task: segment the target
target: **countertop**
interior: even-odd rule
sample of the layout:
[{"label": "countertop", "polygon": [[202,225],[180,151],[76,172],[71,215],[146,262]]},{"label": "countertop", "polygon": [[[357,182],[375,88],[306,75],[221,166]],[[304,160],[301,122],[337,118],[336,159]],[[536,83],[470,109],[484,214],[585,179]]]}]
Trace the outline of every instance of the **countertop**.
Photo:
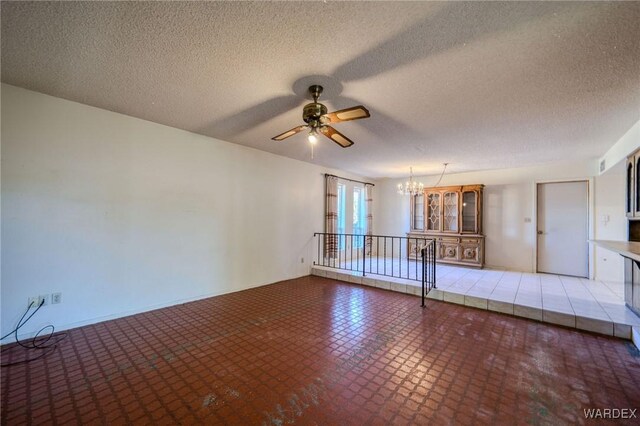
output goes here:
[{"label": "countertop", "polygon": [[640,242],[619,241],[605,240],[590,240],[590,242],[608,250],[614,251],[623,256],[640,262]]}]

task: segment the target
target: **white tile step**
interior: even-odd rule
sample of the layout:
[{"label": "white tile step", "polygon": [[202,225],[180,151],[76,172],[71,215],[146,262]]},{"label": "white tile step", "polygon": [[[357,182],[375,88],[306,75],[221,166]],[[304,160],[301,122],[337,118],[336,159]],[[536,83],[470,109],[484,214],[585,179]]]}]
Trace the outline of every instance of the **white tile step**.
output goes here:
[{"label": "white tile step", "polygon": [[[620,315],[620,309],[625,310],[624,306],[618,306],[617,315],[609,315],[605,309],[586,309],[584,302],[580,301],[576,304],[577,311],[565,303],[545,307],[539,292],[536,296],[520,293],[519,299],[516,295],[518,282],[514,280],[514,290],[507,292],[500,290],[486,295],[481,295],[477,288],[473,290],[473,284],[459,281],[430,290],[427,298],[535,320],[548,323],[631,340],[633,327],[639,330],[640,319],[629,311],[626,315]],[[417,281],[369,274],[362,278],[361,273],[317,266],[313,266],[311,274],[361,285],[363,285],[419,296],[421,292],[421,283]],[[532,280],[531,274],[524,274],[527,282],[525,288]],[[593,299],[585,305],[596,307],[598,302]],[[510,295],[505,299],[506,292]]]}]

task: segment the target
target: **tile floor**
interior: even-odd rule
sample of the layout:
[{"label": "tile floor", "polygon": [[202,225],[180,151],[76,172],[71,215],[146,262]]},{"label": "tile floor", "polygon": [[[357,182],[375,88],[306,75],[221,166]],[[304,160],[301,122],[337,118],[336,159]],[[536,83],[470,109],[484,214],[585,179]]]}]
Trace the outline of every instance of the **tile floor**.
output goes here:
[{"label": "tile floor", "polygon": [[[606,282],[549,274],[537,274],[485,269],[481,270],[447,265],[437,265],[437,289],[431,291],[428,297],[439,300],[523,317],[531,319],[623,338],[631,339],[631,327],[640,327],[640,318],[628,309],[624,304],[622,283]],[[313,274],[386,289],[420,295],[420,282],[381,276],[368,273],[363,279],[361,272],[353,272],[320,267],[313,267]],[[397,271],[398,264],[403,265],[403,270],[413,271],[412,263],[407,269],[402,261],[387,259],[387,270]],[[384,264],[383,259],[378,264]]]},{"label": "tile floor", "polygon": [[361,272],[364,267],[366,273],[412,280],[420,280],[422,276],[421,265],[421,261],[417,261],[412,259],[395,257],[389,258],[369,256],[365,259],[359,258],[352,260],[345,260],[325,259],[323,263],[331,269],[340,269],[349,270],[354,272],[359,271]]},{"label": "tile floor", "polygon": [[[417,306],[413,296],[311,276],[73,329],[54,354],[29,364],[1,369],[1,421],[2,425],[35,424],[167,424],[311,425],[496,424],[586,424],[584,409],[609,408],[640,409],[640,354],[631,342],[428,299],[426,310]],[[2,347],[3,362],[19,359],[24,354],[16,347]]]}]

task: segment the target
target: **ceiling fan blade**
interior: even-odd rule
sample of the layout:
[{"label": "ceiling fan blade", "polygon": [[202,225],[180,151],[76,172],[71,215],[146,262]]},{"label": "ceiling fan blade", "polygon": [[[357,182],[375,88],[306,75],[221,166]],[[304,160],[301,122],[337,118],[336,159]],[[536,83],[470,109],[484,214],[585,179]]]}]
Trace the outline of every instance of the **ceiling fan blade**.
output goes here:
[{"label": "ceiling fan blade", "polygon": [[346,121],[348,121],[370,117],[370,114],[367,108],[362,105],[358,105],[353,107],[325,114],[320,117],[320,121],[324,124],[331,124]]},{"label": "ceiling fan blade", "polygon": [[308,126],[306,125],[301,125],[287,131],[283,133],[272,138],[271,139],[276,141],[280,141],[285,139],[298,133],[308,128]]},{"label": "ceiling fan blade", "polygon": [[339,132],[331,126],[323,126],[318,129],[321,133],[342,147],[347,148],[355,143]]}]

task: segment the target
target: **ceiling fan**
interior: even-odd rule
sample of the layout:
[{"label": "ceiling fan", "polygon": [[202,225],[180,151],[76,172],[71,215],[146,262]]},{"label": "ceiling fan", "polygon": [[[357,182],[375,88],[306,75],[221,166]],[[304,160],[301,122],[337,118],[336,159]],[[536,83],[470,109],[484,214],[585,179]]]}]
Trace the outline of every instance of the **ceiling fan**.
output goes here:
[{"label": "ceiling fan", "polygon": [[309,129],[308,139],[311,144],[316,144],[319,132],[344,148],[349,147],[355,143],[328,124],[330,124],[366,118],[370,117],[370,113],[364,106],[360,105],[328,113],[325,105],[318,103],[318,99],[324,88],[319,85],[313,85],[309,87],[309,92],[313,98],[313,102],[308,104],[303,107],[303,119],[306,125],[298,126],[287,131],[272,138],[272,140],[279,141],[283,140],[307,129]]}]

